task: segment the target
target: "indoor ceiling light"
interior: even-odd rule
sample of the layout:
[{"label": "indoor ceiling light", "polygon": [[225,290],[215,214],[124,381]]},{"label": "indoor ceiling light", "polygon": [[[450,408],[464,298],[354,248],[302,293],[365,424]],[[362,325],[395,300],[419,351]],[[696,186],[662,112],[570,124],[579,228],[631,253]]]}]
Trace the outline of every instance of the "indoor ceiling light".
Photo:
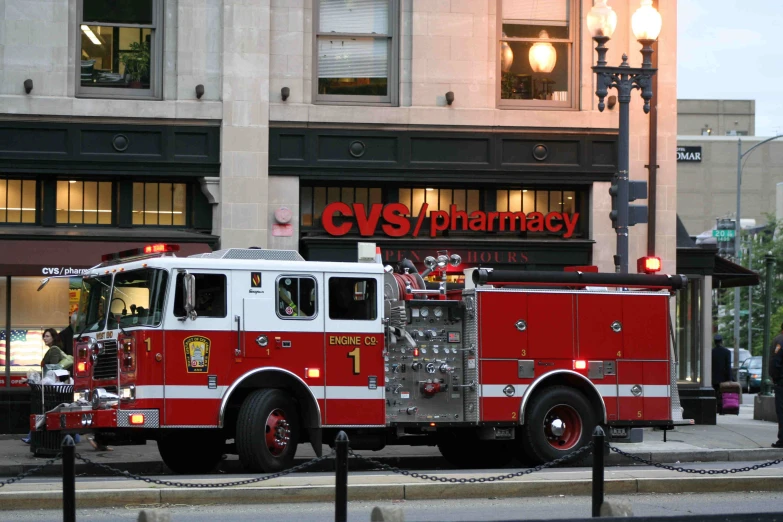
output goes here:
[{"label": "indoor ceiling light", "polygon": [[[532,45],[529,52],[529,59],[532,70],[537,73],[551,73],[556,64],[557,58],[555,47],[550,43],[545,41],[541,41]],[[549,35],[545,30],[541,30],[538,37],[544,40],[549,40]]]},{"label": "indoor ceiling light", "polygon": [[81,29],[84,34],[90,39],[93,44],[98,45],[102,45],[102,42],[96,36],[90,28],[89,26],[85,25],[81,25]]},{"label": "indoor ceiling light", "polygon": [[71,184],[75,184],[77,182],[74,180],[69,180],[70,185]]}]

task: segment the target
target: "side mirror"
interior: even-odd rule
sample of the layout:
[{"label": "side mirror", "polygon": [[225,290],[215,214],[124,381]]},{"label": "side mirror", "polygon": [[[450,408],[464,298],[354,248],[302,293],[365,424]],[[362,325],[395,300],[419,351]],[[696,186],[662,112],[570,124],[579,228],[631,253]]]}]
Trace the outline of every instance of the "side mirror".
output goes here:
[{"label": "side mirror", "polygon": [[183,275],[183,301],[186,314],[186,318],[193,320],[197,319],[197,314],[195,310],[195,276],[186,272]]}]

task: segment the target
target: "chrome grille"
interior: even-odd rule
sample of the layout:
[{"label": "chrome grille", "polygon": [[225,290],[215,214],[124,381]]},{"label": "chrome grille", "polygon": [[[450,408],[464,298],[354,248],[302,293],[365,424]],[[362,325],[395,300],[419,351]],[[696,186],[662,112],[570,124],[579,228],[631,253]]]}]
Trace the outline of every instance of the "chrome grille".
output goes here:
[{"label": "chrome grille", "polygon": [[117,355],[118,353],[118,344],[116,340],[103,340],[103,352],[98,355],[96,360],[93,365],[93,379],[117,379],[118,363]]}]

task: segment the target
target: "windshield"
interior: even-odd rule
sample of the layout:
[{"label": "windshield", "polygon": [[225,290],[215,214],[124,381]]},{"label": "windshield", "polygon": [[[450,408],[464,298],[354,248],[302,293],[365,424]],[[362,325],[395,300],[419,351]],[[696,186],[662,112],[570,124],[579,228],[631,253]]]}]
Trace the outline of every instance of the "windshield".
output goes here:
[{"label": "windshield", "polygon": [[142,269],[117,273],[114,279],[114,289],[110,300],[108,328],[140,326],[158,326],[162,320],[168,275],[166,271],[159,269]]},{"label": "windshield", "polygon": [[105,312],[110,294],[111,286],[111,275],[96,277],[87,277],[83,278],[82,283],[81,294],[77,319],[76,332],[94,332],[102,330],[105,324]]}]

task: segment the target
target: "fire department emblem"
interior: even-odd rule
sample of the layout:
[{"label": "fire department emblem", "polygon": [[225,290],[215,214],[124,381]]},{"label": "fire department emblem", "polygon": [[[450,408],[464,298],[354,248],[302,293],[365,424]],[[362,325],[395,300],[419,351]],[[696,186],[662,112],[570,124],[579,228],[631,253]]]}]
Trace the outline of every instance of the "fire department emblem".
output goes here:
[{"label": "fire department emblem", "polygon": [[191,336],[184,339],[183,344],[184,344],[187,372],[190,373],[203,373],[208,372],[210,347],[211,342],[208,338],[201,336]]},{"label": "fire department emblem", "polygon": [[261,272],[251,272],[251,287],[254,288],[260,288],[262,285],[262,279]]}]

